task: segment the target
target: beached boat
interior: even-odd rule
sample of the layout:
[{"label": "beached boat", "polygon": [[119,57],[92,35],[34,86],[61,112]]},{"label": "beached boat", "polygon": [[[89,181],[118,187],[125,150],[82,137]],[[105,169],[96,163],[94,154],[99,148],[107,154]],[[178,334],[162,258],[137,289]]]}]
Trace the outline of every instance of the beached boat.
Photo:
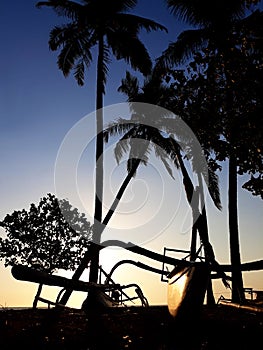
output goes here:
[{"label": "beached boat", "polygon": [[[100,284],[92,282],[86,282],[79,280],[75,280],[60,276],[50,274],[45,271],[19,264],[12,267],[11,272],[14,278],[18,280],[27,281],[37,283],[41,286],[43,285],[60,287],[64,288],[60,292],[55,302],[40,297],[41,287],[35,297],[33,305],[36,307],[39,300],[40,301],[49,305],[58,306],[65,306],[60,303],[61,295],[68,290],[72,290],[89,293],[90,298],[85,299],[82,305],[82,309],[86,310],[90,308],[99,310],[100,309],[124,306],[126,302],[132,302],[137,299],[141,302],[142,306],[148,306],[148,300],[145,298],[141,289],[137,284],[133,283],[122,285],[114,283],[112,279],[109,279],[109,283]],[[135,291],[131,297],[125,292],[131,290]]]},{"label": "beached boat", "polygon": [[193,318],[199,315],[203,304],[208,283],[210,272],[208,264],[201,262],[194,262],[189,267],[176,266],[168,276],[168,291],[167,300],[169,313],[174,317],[186,319]]}]

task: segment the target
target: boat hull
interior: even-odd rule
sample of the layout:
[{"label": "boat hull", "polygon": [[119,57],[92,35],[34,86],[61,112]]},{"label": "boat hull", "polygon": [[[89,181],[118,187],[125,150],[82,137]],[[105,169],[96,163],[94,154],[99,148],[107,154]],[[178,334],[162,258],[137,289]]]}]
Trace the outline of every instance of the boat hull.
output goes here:
[{"label": "boat hull", "polygon": [[168,309],[170,314],[175,318],[187,319],[196,318],[200,313],[204,300],[209,278],[210,272],[208,265],[204,263],[200,262],[201,263],[195,263],[188,267],[175,267],[168,277]]}]

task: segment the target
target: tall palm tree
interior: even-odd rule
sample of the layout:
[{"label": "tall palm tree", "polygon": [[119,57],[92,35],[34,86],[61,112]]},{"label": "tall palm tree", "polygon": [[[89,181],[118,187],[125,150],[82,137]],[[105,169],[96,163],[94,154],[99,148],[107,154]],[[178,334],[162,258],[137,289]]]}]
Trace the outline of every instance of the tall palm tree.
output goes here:
[{"label": "tall palm tree", "polygon": [[[245,17],[247,9],[247,4],[252,2],[243,0],[235,0],[231,1],[221,0],[214,1],[204,0],[190,0],[188,1],[166,0],[167,5],[173,14],[197,29],[189,30],[182,32],[179,36],[177,41],[170,44],[161,57],[157,61],[157,66],[161,69],[176,64],[182,64],[194,54],[203,49],[208,47],[212,50],[216,50],[224,59],[225,74],[227,85],[231,86],[232,79],[230,66],[229,64],[233,58],[232,54],[233,50],[233,44],[230,39],[233,32],[233,28]],[[231,263],[233,268],[232,277],[232,301],[243,301],[245,297],[244,295],[239,244],[238,229],[237,188],[237,165],[235,161],[234,146],[229,155],[229,222],[230,247]],[[234,99],[229,88],[226,96],[226,101],[229,110],[228,119],[234,121],[236,116],[231,115],[231,104]],[[231,135],[231,129],[227,130]],[[231,136],[229,140],[231,143]]]},{"label": "tall palm tree", "polygon": [[[108,66],[112,53],[118,60],[123,59],[133,67],[131,68],[137,69],[145,75],[149,74],[151,70],[151,59],[145,47],[139,38],[139,30],[144,29],[148,32],[152,30],[166,30],[165,27],[154,21],[128,13],[128,11],[134,8],[137,4],[137,0],[116,0],[112,1],[104,0],[84,0],[80,1],[55,0],[41,1],[37,3],[37,7],[48,6],[52,8],[59,16],[63,16],[70,20],[68,24],[57,26],[50,31],[49,46],[54,51],[61,49],[57,59],[58,66],[66,77],[73,70],[76,80],[79,85],[84,85],[85,69],[90,67],[93,57],[92,49],[97,45],[97,75],[96,98],[96,126],[97,130],[96,143],[96,172],[94,218],[94,239],[96,243],[100,242],[100,226],[102,219],[103,181],[103,138],[102,134],[103,126],[103,96],[105,92],[105,86],[107,78]],[[98,277],[99,253],[96,253],[92,261],[90,271],[90,281],[96,282]],[[77,272],[75,276],[79,276],[83,271],[84,263]]]}]

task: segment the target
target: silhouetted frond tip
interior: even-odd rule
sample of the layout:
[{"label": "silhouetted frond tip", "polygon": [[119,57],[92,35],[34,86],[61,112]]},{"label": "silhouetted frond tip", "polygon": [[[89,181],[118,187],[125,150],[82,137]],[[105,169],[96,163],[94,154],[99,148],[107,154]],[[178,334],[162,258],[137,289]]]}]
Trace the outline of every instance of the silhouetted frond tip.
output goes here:
[{"label": "silhouetted frond tip", "polygon": [[168,33],[168,29],[165,26],[150,19],[132,14],[122,13],[121,16],[122,18],[117,17],[123,29],[129,31],[129,32],[134,34],[138,34],[141,29],[143,29],[147,32],[155,31],[160,30],[165,32]]},{"label": "silhouetted frond tip", "polygon": [[171,69],[176,65],[185,63],[189,59],[193,56],[194,53],[203,48],[206,44],[206,40],[208,36],[209,32],[206,28],[197,30],[188,30],[181,33],[178,37],[176,42],[170,43],[167,49],[163,51],[161,56],[156,60],[156,69],[162,72],[166,69]]},{"label": "silhouetted frond tip", "polygon": [[[128,31],[124,31],[121,29],[118,31],[114,31],[114,33],[107,33],[107,39],[110,46],[114,55],[118,60],[123,59],[135,70],[139,70],[142,74],[147,75],[151,73],[152,62],[149,54],[146,48],[139,38],[131,35]],[[133,53],[136,52],[136,55]]]},{"label": "silhouetted frond tip", "polygon": [[130,131],[136,124],[137,123],[130,121],[132,120],[127,120],[122,118],[118,118],[117,120],[113,122],[108,124],[104,131],[103,130],[104,141],[107,142],[109,141],[109,137],[120,136]]},{"label": "silhouetted frond tip", "polygon": [[121,159],[122,159],[124,154],[128,153],[130,148],[130,140],[128,138],[124,138],[124,136],[116,145],[114,149],[114,153],[117,163],[119,164]]},{"label": "silhouetted frond tip", "polygon": [[76,2],[71,1],[59,0],[50,0],[48,1],[41,1],[36,3],[36,8],[40,8],[44,6],[51,7],[52,7],[55,12],[58,16],[61,16],[66,17],[72,20],[76,18],[76,13],[80,11],[82,7],[82,5]]},{"label": "silhouetted frond tip", "polygon": [[121,81],[121,85],[119,86],[117,91],[120,92],[121,92],[128,96],[128,101],[136,101],[139,91],[139,81],[137,77],[132,76],[130,72],[128,71],[126,71],[126,76]]},{"label": "silhouetted frond tip", "polygon": [[209,180],[208,185],[208,190],[211,197],[216,207],[220,210],[222,209],[220,194],[219,186],[219,182],[218,175],[208,166],[208,176]]},{"label": "silhouetted frond tip", "polygon": [[75,67],[74,76],[78,84],[78,85],[83,86],[84,84],[84,78],[85,66],[83,60],[81,60]]}]

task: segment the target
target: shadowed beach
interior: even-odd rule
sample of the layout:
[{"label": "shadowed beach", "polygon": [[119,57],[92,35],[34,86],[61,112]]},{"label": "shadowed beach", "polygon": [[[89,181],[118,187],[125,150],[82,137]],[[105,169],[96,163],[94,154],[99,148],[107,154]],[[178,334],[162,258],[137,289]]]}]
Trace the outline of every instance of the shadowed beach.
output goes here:
[{"label": "shadowed beach", "polygon": [[23,347],[27,349],[99,349],[166,349],[206,350],[249,349],[256,349],[262,340],[263,324],[263,312],[254,312],[224,305],[218,305],[211,307],[204,305],[199,320],[193,323],[185,322],[178,322],[170,316],[166,306],[113,308],[91,317],[81,310],[67,308],[63,309],[26,309],[22,310],[4,309],[0,312],[0,345],[2,350],[9,349],[15,349]]}]

